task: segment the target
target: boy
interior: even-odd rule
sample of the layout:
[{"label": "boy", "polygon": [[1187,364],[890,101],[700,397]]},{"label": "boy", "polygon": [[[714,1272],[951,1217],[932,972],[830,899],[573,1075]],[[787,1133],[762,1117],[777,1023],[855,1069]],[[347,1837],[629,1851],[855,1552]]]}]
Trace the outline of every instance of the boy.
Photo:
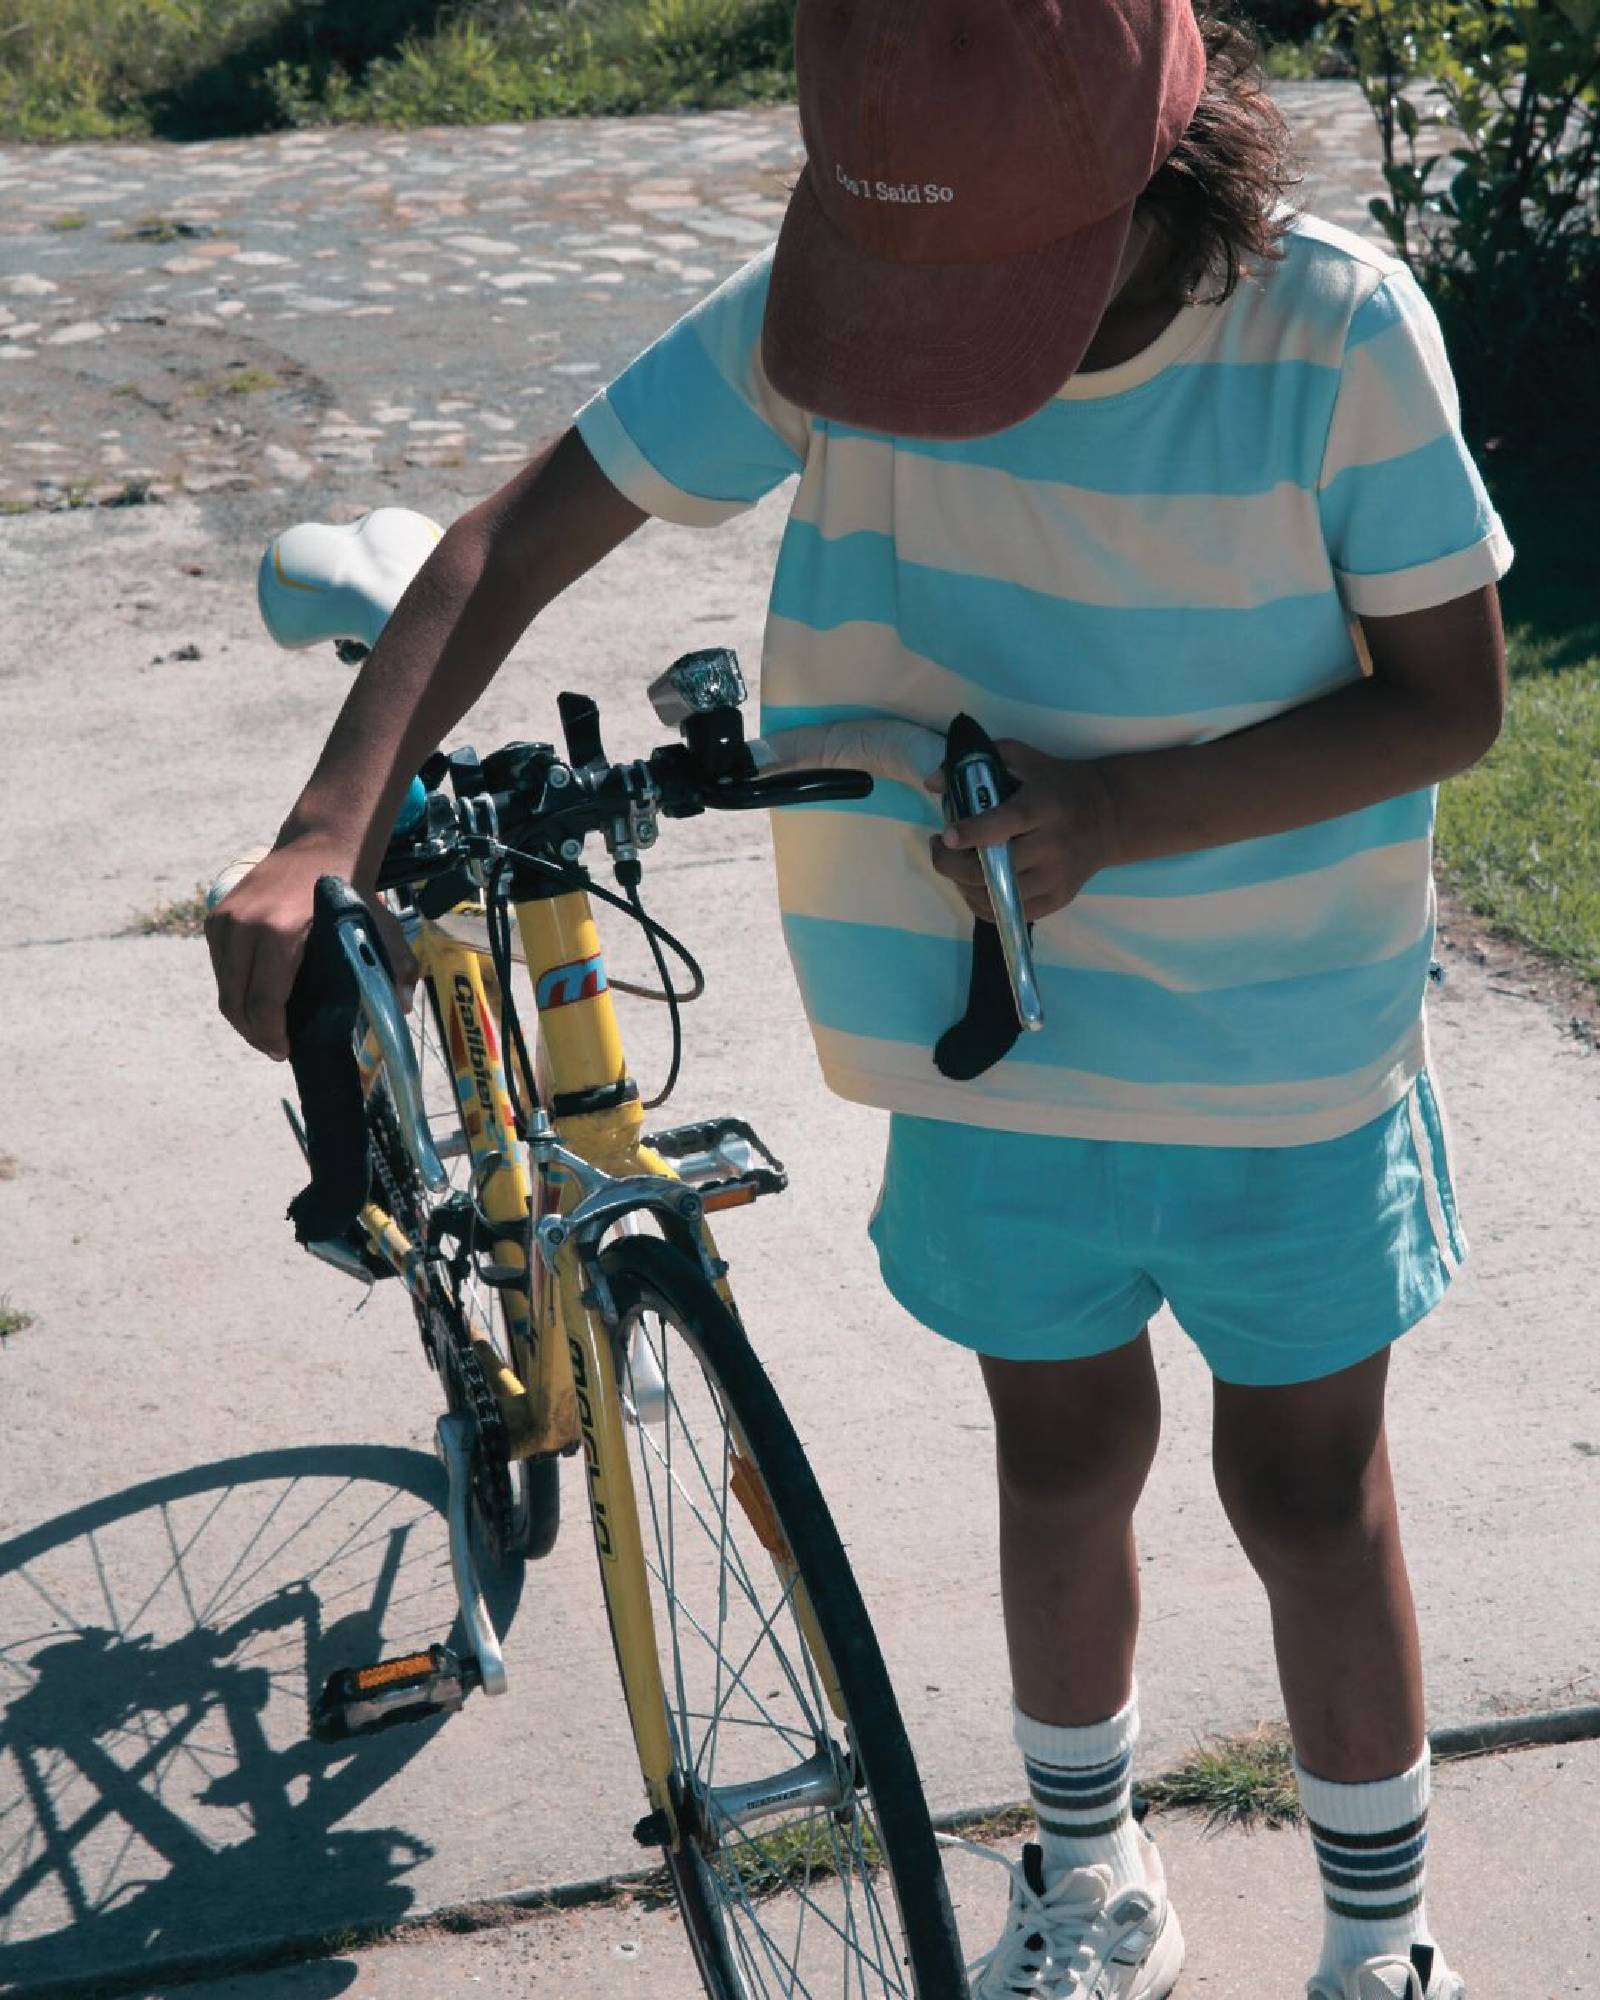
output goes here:
[{"label": "boy", "polygon": [[[713,524],[801,475],[774,585],[762,676],[766,730],[867,710],[943,727],[965,707],[993,730],[1022,786],[1002,808],[930,842],[931,805],[886,787],[871,811],[797,814],[775,828],[787,936],[829,1084],[894,1114],[874,1237],[889,1288],[924,1324],[977,1351],[996,1418],[1003,1593],[1017,1738],[1041,1828],[1013,1874],[1006,1930],[974,1972],[978,1999],[1162,2000],[1183,1953],[1154,1848],[1129,1813],[1138,1586],[1131,1521],[1160,1427],[1146,1321],[1164,1297],[1213,1368],[1217,1488],[1268,1596],[1300,1787],[1325,1884],[1324,1946],[1309,2000],[1464,2000],[1427,1928],[1422,1891],[1429,1772],[1416,1632],[1382,1421],[1388,1345],[1437,1303],[1463,1251],[1421,1015],[1432,937],[1432,787],[1483,754],[1500,728],[1504,668],[1495,587],[1511,553],[1464,447],[1435,321],[1403,267],[1366,243],[1283,211],[1284,139],[1244,38],[1205,0],[800,0],[796,54],[808,161],[777,243],[639,359],[550,451],[449,531],[376,646],[276,847],[210,922],[223,1011],[257,1047],[283,1054],[282,1014],[319,872],[370,879],[406,778],[482,689],[536,612],[647,516]],[[1042,966],[1047,1028],[967,1083],[941,1076],[929,1051],[959,1010],[982,885],[975,847],[1008,837]]]}]

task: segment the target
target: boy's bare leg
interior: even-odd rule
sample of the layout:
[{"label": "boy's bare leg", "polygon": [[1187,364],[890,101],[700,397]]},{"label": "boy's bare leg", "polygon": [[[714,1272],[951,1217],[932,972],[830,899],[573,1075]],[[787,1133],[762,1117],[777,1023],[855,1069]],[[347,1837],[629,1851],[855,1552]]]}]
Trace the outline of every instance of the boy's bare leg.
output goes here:
[{"label": "boy's bare leg", "polygon": [[1121,1708],[1130,1693],[1140,1597],[1131,1518],[1154,1455],[1160,1427],[1159,1393],[1146,1332],[1109,1354],[1068,1362],[1010,1362],[983,1357],[982,1367],[996,1422],[1002,1597],[1016,1703],[1030,1716],[1054,1725],[1080,1726],[1100,1721]]},{"label": "boy's bare leg", "polygon": [[1281,1684],[1298,1759],[1312,1772],[1338,1783],[1358,1783],[1389,1777],[1412,1766],[1423,1752],[1424,1736],[1422,1675],[1415,1613],[1401,1543],[1384,1423],[1387,1349],[1367,1362],[1314,1382],[1270,1389],[1214,1383],[1214,1474],[1225,1509],[1268,1594]]}]

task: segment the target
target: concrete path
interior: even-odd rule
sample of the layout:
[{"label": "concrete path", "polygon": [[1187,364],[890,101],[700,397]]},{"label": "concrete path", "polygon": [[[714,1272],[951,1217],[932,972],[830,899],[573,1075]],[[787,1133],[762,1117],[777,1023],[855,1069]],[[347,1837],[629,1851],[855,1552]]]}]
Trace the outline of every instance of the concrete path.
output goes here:
[{"label": "concrete path", "polygon": [[[1592,1848],[1573,1831],[1593,1818],[1586,1797],[1600,1780],[1600,1747],[1589,1744],[1441,1766],[1435,1778],[1428,1906],[1433,1933],[1451,1965],[1470,1974],[1470,1991],[1489,2000],[1574,2000],[1600,1992],[1600,1944],[1593,1891]],[[484,1927],[465,1934],[425,1923],[392,1944],[343,1952],[316,1962],[174,1988],[163,1983],[128,1988],[147,2000],[178,1991],[187,2000],[423,2000],[473,1987],[482,2000],[560,2000],[579,1992],[620,2000],[701,2000],[675,1912],[641,1896],[626,1896],[606,1905],[561,1911],[480,1913]],[[1303,1830],[1209,1833],[1198,1816],[1162,1814],[1151,1818],[1186,1944],[1182,2000],[1298,2000],[1321,1949],[1321,1917],[1315,1861]],[[1006,1885],[997,1870],[959,1851],[946,1866],[968,1954],[986,1951],[1000,1933]],[[1021,1843],[1009,1840],[998,1849],[1013,1859]]]},{"label": "concrete path", "polygon": [[[749,243],[693,220],[762,224],[795,142],[785,113],[669,125],[306,137],[206,148],[3,150],[0,292],[10,319],[0,469],[19,505],[146,473],[173,488],[167,504],[28,512],[0,521],[0,720],[9,784],[0,944],[0,1299],[34,1317],[0,1349],[7,1441],[0,1480],[0,1984],[25,1993],[179,1954],[267,1950],[274,1939],[631,1869],[637,1793],[582,1526],[502,1609],[513,1689],[439,1729],[329,1755],[304,1741],[305,1693],[335,1664],[443,1636],[451,1620],[430,1439],[433,1394],[404,1311],[298,1256],[279,1217],[299,1172],[274,1099],[286,1083],[216,1018],[203,946],[129,930],[278,824],[346,683],[333,658],[276,655],[255,622],[253,570],[268,536],[300,513],[339,520],[389,498],[451,518]],[[711,992],[691,1014],[682,1116],[743,1110],[792,1166],[793,1192],[735,1219],[726,1233],[749,1322],[808,1443],[864,1584],[937,1810],[1014,1798],[986,1417],[971,1363],[932,1343],[882,1296],[861,1230],[875,1190],[883,1119],[823,1095],[782,954],[762,829],[733,820],[670,828],[645,883],[651,906],[705,957]],[[1473,1262],[1446,1307],[1396,1355],[1391,1428],[1437,1723],[1600,1697],[1600,1385],[1588,1306],[1600,1276],[1591,1211],[1600,1168],[1595,1059],[1512,959],[1481,959],[1465,931],[1448,948],[1433,1024],[1457,1135]],[[681,649],[728,641],[754,670],[782,498],[711,537],[651,526],[542,619],[461,734],[483,746],[551,728],[556,687],[594,692],[618,754],[658,740],[641,689]],[[1168,1432],[1143,1508],[1145,1774],[1167,1768],[1195,1737],[1279,1713],[1265,1605],[1210,1490],[1205,1367],[1169,1321],[1157,1333]],[[650,262],[610,259],[619,282],[495,287],[493,279],[649,238]],[[1477,1855],[1457,1882],[1522,1882],[1519,1842],[1464,1805]],[[1565,1993],[1571,1902],[1555,1897],[1534,1971],[1499,1991]],[[1308,139],[1356,142],[1365,113],[1339,86],[1304,86]],[[158,205],[218,234],[151,246],[115,238]],[[633,1006],[626,1031],[647,1085],[665,1063],[661,1011]],[[1558,1846],[1594,1821],[1568,1779],[1547,1800]],[[234,360],[307,388],[216,389]],[[517,233],[536,246],[500,257],[445,238]],[[401,291],[404,265],[367,275],[404,241],[430,282]],[[586,1917],[549,1951],[588,1968]],[[1322,209],[1360,207],[1353,164]],[[449,218],[410,212],[430,173]],[[210,273],[159,269],[220,242]],[[622,975],[643,958],[625,935],[611,947]],[[93,228],[49,231],[70,203]],[[1493,2000],[1499,1964],[1468,1966]],[[397,310],[356,320],[355,295]]]}]

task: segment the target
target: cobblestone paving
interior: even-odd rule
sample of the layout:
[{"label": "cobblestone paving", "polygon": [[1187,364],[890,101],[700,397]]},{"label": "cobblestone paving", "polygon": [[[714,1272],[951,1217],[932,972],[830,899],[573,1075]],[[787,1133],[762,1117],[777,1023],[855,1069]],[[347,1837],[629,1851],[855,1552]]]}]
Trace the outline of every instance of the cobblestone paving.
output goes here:
[{"label": "cobblestone paving", "polygon": [[[167,493],[352,485],[371,498],[404,483],[408,468],[467,466],[487,492],[659,329],[773,236],[802,150],[790,108],[705,115],[413,131],[337,130],[214,143],[0,147],[0,510],[122,501]],[[1353,84],[1324,81],[1276,88],[1307,162],[1306,206],[1336,222],[1367,229],[1366,200],[1380,185],[1373,120]]]}]

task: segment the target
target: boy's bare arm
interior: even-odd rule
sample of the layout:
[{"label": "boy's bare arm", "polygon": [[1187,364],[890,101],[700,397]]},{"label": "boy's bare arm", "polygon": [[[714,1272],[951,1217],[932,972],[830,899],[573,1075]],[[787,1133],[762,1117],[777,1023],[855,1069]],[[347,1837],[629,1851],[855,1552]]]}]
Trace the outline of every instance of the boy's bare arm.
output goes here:
[{"label": "boy's bare arm", "polygon": [[989,914],[975,847],[1008,838],[1028,916],[1039,918],[1069,903],[1089,877],[1103,868],[1265,836],[1349,813],[1428,785],[1467,767],[1484,754],[1500,732],[1505,696],[1504,646],[1497,593],[1493,585],[1439,607],[1402,616],[1362,621],[1374,671],[1366,679],[1215,742],[1081,762],[1057,759],[1030,746],[1007,741],[999,746],[1023,784],[1005,805],[934,840],[934,866],[958,887],[977,915]]},{"label": "boy's bare arm", "polygon": [[308,931],[312,890],[320,873],[336,873],[370,887],[401,799],[414,771],[484,690],[522,633],[544,607],[647,518],[604,477],[575,431],[569,431],[502,488],[453,524],[408,589],[351,688],[308,783],[285,820],[272,853],[236,886],[207,922],[221,1011],[246,1040],[276,1058],[288,1053],[282,1016]]}]

